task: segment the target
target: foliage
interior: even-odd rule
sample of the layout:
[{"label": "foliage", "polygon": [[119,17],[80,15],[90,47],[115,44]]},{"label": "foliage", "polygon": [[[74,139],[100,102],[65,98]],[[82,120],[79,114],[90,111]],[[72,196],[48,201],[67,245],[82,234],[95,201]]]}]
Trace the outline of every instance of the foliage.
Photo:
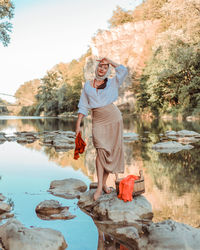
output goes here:
[{"label": "foliage", "polygon": [[128,22],[135,22],[147,20],[152,20],[159,19],[163,18],[163,14],[161,10],[163,6],[167,1],[168,0],[149,0],[145,1],[140,5],[136,7],[133,11],[130,10],[126,11],[121,8],[122,7],[117,6],[116,10],[113,11],[113,15],[112,16],[109,20],[110,27],[115,27],[119,25],[121,25]]},{"label": "foliage", "polygon": [[116,10],[113,11],[113,15],[112,16],[109,20],[110,27],[115,27],[122,24],[129,22],[132,22],[133,20],[132,12],[131,11],[127,11],[123,10],[120,6],[117,6]]},{"label": "foliage", "polygon": [[137,88],[137,105],[138,111],[142,111],[151,112],[155,115],[166,113],[170,113],[176,115],[180,113],[184,115],[200,115],[200,99],[199,95],[200,89],[199,85],[200,79],[199,61],[200,57],[200,20],[199,16],[200,10],[198,6],[198,0],[177,0],[175,1],[169,0],[160,8],[162,29],[158,35],[152,50],[152,55],[146,64],[146,66],[140,79],[141,83],[139,90]]},{"label": "foliage", "polygon": [[0,42],[2,42],[4,46],[8,46],[8,45],[10,41],[10,37],[9,33],[11,32],[12,28],[12,24],[8,21],[6,20],[8,19],[10,20],[14,15],[14,5],[12,1],[10,0],[0,0],[0,20],[4,20],[1,22],[0,23]]},{"label": "foliage", "polygon": [[141,80],[140,90],[137,95],[138,105],[138,110],[142,111],[143,109],[150,110],[153,114],[180,112],[186,115],[193,113],[194,114],[200,113],[200,88],[199,84],[200,80],[200,44],[195,47],[178,40],[175,44],[171,44],[168,49],[168,53],[162,51],[161,47],[157,49],[144,70]]},{"label": "foliage", "polygon": [[35,81],[40,83],[37,92],[35,96],[36,100],[34,104],[30,106],[25,106],[20,110],[20,115],[39,115],[43,112],[44,116],[57,116],[64,113],[69,112],[76,112],[80,96],[82,85],[83,80],[84,82],[83,68],[87,55],[88,57],[91,53],[90,49],[88,52],[82,56],[79,60],[73,60],[68,64],[61,63],[56,65],[52,70],[48,71],[46,75],[42,79],[28,82],[21,87],[17,94],[22,99],[24,91],[27,92],[27,88],[30,89]]},{"label": "foliage", "polygon": [[9,112],[6,106],[6,102],[0,98],[0,114],[3,113],[9,113]]}]

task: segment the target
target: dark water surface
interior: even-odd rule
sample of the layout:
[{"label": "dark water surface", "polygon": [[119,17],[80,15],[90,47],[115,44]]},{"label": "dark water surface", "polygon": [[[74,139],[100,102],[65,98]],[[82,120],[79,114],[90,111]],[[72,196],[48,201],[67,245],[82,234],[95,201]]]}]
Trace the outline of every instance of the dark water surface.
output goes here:
[{"label": "dark water surface", "polygon": [[[61,179],[74,177],[83,180],[87,185],[91,182],[96,180],[95,166],[94,162],[95,158],[95,151],[91,142],[91,123],[88,118],[84,124],[84,137],[88,143],[86,153],[77,161],[73,160],[73,150],[66,152],[56,152],[54,148],[43,147],[38,139],[35,143],[22,145],[15,142],[6,142],[0,145],[0,193],[2,193],[14,203],[14,211],[15,217],[28,227],[32,226],[52,228],[62,232],[68,245],[68,249],[97,249],[98,245],[98,239],[107,243],[110,239],[106,241],[104,236],[98,234],[98,231],[92,219],[81,211],[77,206],[77,199],[69,200],[53,196],[47,192],[51,181]],[[145,196],[152,204],[154,215],[154,221],[158,221],[170,218],[180,222],[186,223],[196,227],[200,227],[200,142],[196,142],[191,144],[195,147],[190,150],[183,150],[177,153],[160,153],[155,151],[151,148],[153,144],[160,142],[161,137],[160,134],[170,130],[178,131],[184,129],[195,131],[200,133],[200,125],[199,121],[193,122],[179,122],[176,120],[166,121],[162,120],[146,121],[141,121],[133,117],[124,118],[124,132],[134,132],[139,134],[139,139],[125,144],[125,160],[126,168],[125,175],[132,174],[137,174],[140,169],[144,171],[146,192]],[[67,130],[74,131],[76,120],[70,119],[66,120],[53,118],[11,117],[6,117],[0,116],[0,131],[10,135],[17,131],[44,131]],[[77,215],[74,219],[65,221],[61,220],[47,221],[39,219],[35,213],[35,209],[38,204],[47,199],[54,199],[59,201],[66,206],[70,206],[70,213]],[[114,176],[110,176],[108,182],[109,186],[114,184]],[[113,246],[115,245],[117,250],[117,243],[112,242]],[[99,241],[99,245],[106,244]]]}]

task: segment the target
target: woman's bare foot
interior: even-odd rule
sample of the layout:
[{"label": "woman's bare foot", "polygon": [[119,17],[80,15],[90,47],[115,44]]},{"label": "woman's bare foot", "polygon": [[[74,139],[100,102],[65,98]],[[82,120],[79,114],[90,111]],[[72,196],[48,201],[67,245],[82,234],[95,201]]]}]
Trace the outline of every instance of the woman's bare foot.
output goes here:
[{"label": "woman's bare foot", "polygon": [[102,192],[102,190],[97,189],[96,192],[95,192],[93,197],[94,201],[97,201],[99,198]]},{"label": "woman's bare foot", "polygon": [[103,186],[103,190],[106,194],[110,194],[112,190],[110,189],[112,188],[110,188],[105,185]]}]

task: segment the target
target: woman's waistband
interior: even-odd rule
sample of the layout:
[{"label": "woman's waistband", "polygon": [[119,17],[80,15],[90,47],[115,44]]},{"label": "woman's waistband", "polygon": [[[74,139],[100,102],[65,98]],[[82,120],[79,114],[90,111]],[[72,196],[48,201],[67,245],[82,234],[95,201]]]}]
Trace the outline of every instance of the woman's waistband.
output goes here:
[{"label": "woman's waistband", "polygon": [[110,123],[115,122],[122,119],[121,113],[117,107],[112,103],[105,106],[97,108],[92,109],[92,123],[96,125],[101,125]]}]

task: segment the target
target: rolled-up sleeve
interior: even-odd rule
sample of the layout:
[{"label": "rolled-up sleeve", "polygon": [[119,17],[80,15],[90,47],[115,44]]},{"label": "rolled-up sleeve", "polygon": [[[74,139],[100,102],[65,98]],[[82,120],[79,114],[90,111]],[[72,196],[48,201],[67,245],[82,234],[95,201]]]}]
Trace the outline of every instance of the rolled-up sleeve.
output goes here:
[{"label": "rolled-up sleeve", "polygon": [[118,86],[122,85],[123,82],[128,74],[128,70],[125,66],[121,65],[119,65],[119,66],[115,68],[116,74],[115,79],[118,85]]},{"label": "rolled-up sleeve", "polygon": [[81,113],[86,116],[88,115],[88,111],[89,107],[88,100],[87,96],[85,92],[85,88],[83,88],[82,91],[79,102],[78,107],[78,113]]}]

